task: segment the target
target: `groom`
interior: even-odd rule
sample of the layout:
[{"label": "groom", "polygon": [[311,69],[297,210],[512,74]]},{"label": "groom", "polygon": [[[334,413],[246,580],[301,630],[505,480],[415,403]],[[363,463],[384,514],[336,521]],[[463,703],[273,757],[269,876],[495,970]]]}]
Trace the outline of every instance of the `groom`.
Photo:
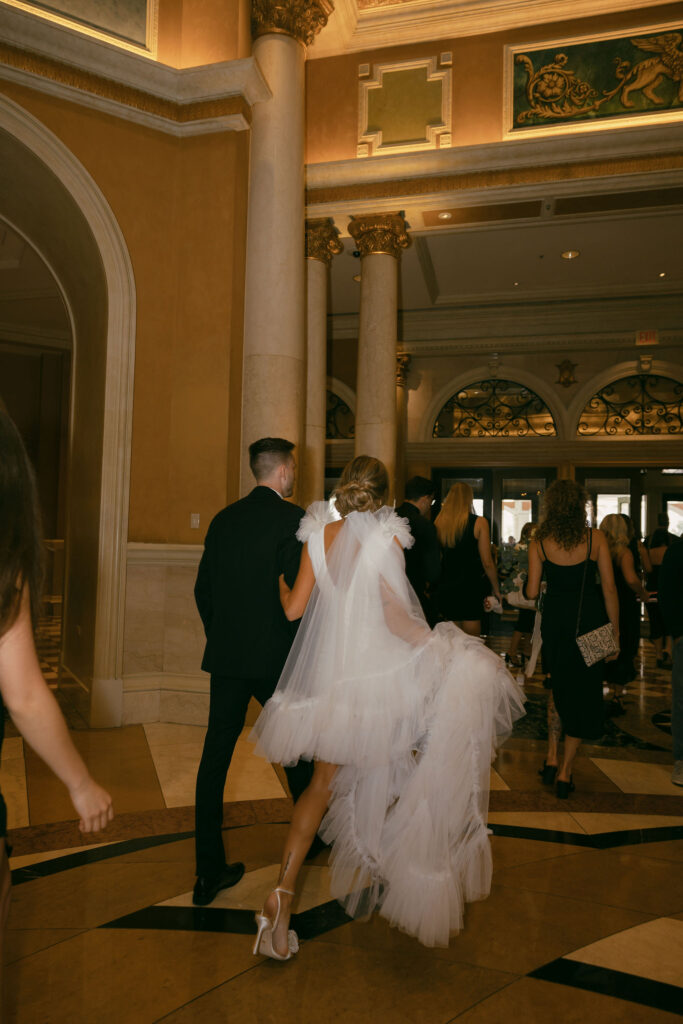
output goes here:
[{"label": "groom", "polygon": [[[292,495],[295,475],[294,444],[281,438],[262,438],[249,447],[249,461],[257,486],[244,498],[218,512],[209,527],[195,585],[195,598],[207,637],[202,669],[211,673],[209,722],[196,783],[196,882],[193,894],[194,905],[204,906],[212,902],[218,892],[237,883],[245,871],[242,863],[227,864],[222,836],[224,785],[235,745],[244,726],[247,708],[252,695],[263,706],[273,693],[297,628],[288,622],[280,605],[278,578],[282,572],[291,587],[297,574],[301,547],[295,536],[304,510],[284,500]],[[302,763],[286,770],[292,797],[296,800],[310,780],[311,765]]]}]

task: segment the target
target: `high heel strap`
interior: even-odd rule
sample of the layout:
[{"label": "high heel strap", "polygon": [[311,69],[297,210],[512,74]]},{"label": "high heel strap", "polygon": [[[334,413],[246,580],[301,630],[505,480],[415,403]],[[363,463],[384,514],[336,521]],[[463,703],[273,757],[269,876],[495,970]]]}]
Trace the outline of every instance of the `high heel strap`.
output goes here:
[{"label": "high heel strap", "polygon": [[281,892],[290,896],[295,897],[296,893],[281,886],[277,886],[271,891],[276,892]]}]

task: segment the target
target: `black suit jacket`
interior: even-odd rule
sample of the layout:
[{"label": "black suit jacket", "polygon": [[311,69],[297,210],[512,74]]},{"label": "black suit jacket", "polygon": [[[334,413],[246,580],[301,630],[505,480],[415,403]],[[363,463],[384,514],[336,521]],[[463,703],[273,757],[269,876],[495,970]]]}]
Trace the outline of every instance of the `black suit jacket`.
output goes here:
[{"label": "black suit jacket", "polygon": [[414,547],[405,550],[406,573],[410,582],[424,607],[426,585],[435,583],[439,578],[441,571],[441,559],[440,548],[436,529],[432,522],[421,514],[418,508],[411,503],[406,501],[396,509],[396,515],[408,519],[411,532],[414,538]]},{"label": "black suit jacket", "polygon": [[289,585],[293,585],[298,569],[301,547],[295,535],[305,510],[284,500],[269,487],[257,486],[249,495],[219,512],[210,524],[195,586],[195,598],[207,638],[201,669],[213,674],[248,679],[277,679],[283,667],[296,631],[296,625],[287,621],[280,603],[278,577],[283,572]]}]

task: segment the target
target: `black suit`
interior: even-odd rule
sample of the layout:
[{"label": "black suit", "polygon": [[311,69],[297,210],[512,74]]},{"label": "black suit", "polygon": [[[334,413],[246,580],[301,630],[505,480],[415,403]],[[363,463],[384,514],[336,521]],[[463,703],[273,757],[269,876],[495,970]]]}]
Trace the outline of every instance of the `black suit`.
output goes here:
[{"label": "black suit", "polygon": [[420,513],[419,509],[410,502],[404,501],[395,511],[399,517],[407,518],[414,541],[414,545],[405,551],[406,574],[419,599],[428,622],[433,627],[436,618],[427,591],[427,585],[437,583],[441,572],[441,555],[437,532],[433,523]]},{"label": "black suit", "polygon": [[[297,574],[301,547],[295,536],[304,510],[284,500],[269,487],[257,486],[249,495],[219,512],[210,524],[195,586],[195,598],[207,637],[202,669],[211,673],[209,722],[196,786],[196,841],[197,875],[206,878],[218,877],[226,864],[222,836],[223,789],[234,748],[244,724],[249,701],[252,696],[263,705],[273,693],[297,628],[287,620],[280,604],[278,578],[282,572],[291,587]],[[297,798],[309,782],[312,766],[303,764],[286,770],[293,797]]]}]

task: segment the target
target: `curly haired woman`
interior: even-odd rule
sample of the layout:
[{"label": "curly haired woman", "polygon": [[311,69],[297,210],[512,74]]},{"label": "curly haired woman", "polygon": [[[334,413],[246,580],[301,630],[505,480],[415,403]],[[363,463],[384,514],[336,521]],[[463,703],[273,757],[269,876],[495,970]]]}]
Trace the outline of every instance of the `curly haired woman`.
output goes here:
[{"label": "curly haired woman", "polygon": [[[588,495],[584,488],[574,481],[558,480],[549,487],[545,495],[543,519],[530,545],[527,597],[537,597],[543,573],[547,582],[541,625],[545,666],[551,674],[554,702],[564,730],[564,754],[557,772],[557,796],[565,799],[573,789],[572,766],[582,740],[600,736],[603,732],[602,663],[586,666],[576,641],[576,636],[600,627],[608,617],[616,636],[618,632],[619,608],[609,548],[605,536],[600,530],[588,528],[586,514]],[[595,578],[596,564],[599,569],[602,597]],[[543,777],[555,766],[546,762]]]}]

